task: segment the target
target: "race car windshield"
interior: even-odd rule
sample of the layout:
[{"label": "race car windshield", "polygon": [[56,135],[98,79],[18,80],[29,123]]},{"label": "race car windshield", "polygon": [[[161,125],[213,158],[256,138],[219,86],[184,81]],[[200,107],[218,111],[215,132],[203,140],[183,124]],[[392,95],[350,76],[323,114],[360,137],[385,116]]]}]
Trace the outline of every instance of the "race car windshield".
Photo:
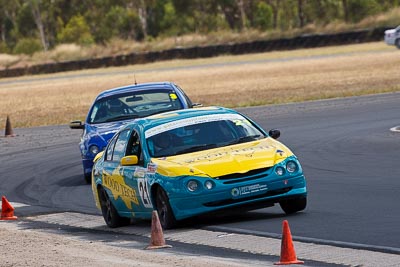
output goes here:
[{"label": "race car windshield", "polygon": [[[240,143],[255,141],[267,137],[260,130],[243,117],[237,119],[227,119],[211,120],[206,122],[196,123],[196,118],[192,118],[190,126],[183,122],[180,127],[176,127],[172,129],[168,129],[168,124],[162,128],[168,130],[164,131],[158,131],[156,130],[147,132],[146,138],[149,152],[151,157],[164,157],[189,153],[227,146]],[[174,121],[175,126],[180,124]],[[199,121],[203,121],[200,117]]]},{"label": "race car windshield", "polygon": [[172,91],[151,90],[149,91],[112,96],[98,100],[94,105],[88,117],[88,122],[92,124],[124,120],[145,117],[153,114],[180,109],[183,108],[182,104],[176,94]]}]

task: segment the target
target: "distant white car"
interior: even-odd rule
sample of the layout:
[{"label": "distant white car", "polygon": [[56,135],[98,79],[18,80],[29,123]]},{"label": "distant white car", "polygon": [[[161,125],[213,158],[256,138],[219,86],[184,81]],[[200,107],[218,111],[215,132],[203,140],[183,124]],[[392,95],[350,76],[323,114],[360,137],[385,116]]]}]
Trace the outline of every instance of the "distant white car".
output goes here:
[{"label": "distant white car", "polygon": [[396,45],[396,47],[400,49],[400,26],[399,26],[394,29],[390,29],[385,31],[385,42],[389,45]]}]

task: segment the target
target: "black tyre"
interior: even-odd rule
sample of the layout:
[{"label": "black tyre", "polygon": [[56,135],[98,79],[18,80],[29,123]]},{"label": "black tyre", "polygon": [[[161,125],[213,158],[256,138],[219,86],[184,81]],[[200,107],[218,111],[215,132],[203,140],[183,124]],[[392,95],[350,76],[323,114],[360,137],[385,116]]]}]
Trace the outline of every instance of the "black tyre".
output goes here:
[{"label": "black tyre", "polygon": [[165,191],[160,187],[157,189],[156,204],[157,210],[161,225],[164,229],[168,229],[173,228],[176,224],[176,220],[170,205],[168,196],[167,195]]},{"label": "black tyre", "polygon": [[307,204],[307,198],[305,197],[301,197],[297,198],[285,200],[284,200],[279,203],[283,211],[287,214],[292,214],[305,209]]},{"label": "black tyre", "polygon": [[398,49],[400,49],[400,39],[396,39],[395,44]]},{"label": "black tyre", "polygon": [[106,223],[110,228],[114,228],[122,226],[127,225],[130,223],[130,219],[123,217],[119,216],[106,191],[102,188],[100,188],[98,192],[103,217]]},{"label": "black tyre", "polygon": [[91,173],[87,174],[88,173],[84,173],[84,177],[85,181],[87,184],[91,184]]}]

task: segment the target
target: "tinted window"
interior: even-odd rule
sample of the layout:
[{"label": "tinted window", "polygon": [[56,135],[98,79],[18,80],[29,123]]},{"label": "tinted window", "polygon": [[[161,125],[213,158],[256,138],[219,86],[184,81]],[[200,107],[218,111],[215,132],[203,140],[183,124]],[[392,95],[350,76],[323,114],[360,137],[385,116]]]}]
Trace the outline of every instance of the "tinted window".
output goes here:
[{"label": "tinted window", "polygon": [[142,92],[119,95],[112,96],[98,100],[94,105],[88,118],[89,122],[94,124],[135,118],[148,116],[159,113],[184,108],[178,96],[174,91],[158,90],[147,90],[149,91]]},{"label": "tinted window", "polygon": [[116,141],[113,153],[112,161],[120,161],[123,156],[124,158],[125,154],[126,144],[127,144],[129,136],[130,131],[128,130],[121,131]]},{"label": "tinted window", "polygon": [[175,121],[155,127],[146,131],[146,138],[149,152],[152,157],[160,157],[176,155],[188,153],[236,144],[241,143],[254,141],[266,137],[258,128],[245,118],[237,114],[214,114],[205,116],[189,118]]},{"label": "tinted window", "polygon": [[183,95],[186,101],[188,106],[191,107],[193,106],[193,104],[191,100],[190,99],[186,94],[179,86],[175,85],[180,91]]},{"label": "tinted window", "polygon": [[108,146],[107,145],[106,158],[107,161],[111,161],[112,159],[112,155],[116,140],[116,138],[113,138],[110,142]]},{"label": "tinted window", "polygon": [[130,155],[134,155],[138,157],[138,165],[143,165],[143,155],[140,140],[138,133],[135,131],[133,131],[130,138],[126,151],[126,156]]}]

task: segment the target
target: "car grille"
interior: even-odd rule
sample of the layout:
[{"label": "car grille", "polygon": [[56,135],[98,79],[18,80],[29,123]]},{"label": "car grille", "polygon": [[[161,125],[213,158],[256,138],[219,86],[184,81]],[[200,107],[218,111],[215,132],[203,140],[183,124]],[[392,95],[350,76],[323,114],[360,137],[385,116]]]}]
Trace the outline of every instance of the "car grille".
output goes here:
[{"label": "car grille", "polygon": [[237,173],[220,176],[214,178],[220,180],[224,180],[222,184],[233,184],[248,181],[266,177],[269,173],[268,171],[272,168],[271,167],[265,168],[253,170],[245,173]]},{"label": "car grille", "polygon": [[204,206],[209,207],[213,207],[224,206],[232,204],[234,204],[251,200],[278,195],[283,194],[288,192],[293,188],[291,187],[282,188],[282,189],[267,191],[266,193],[258,195],[243,198],[235,199],[229,199],[217,201],[209,202],[203,204]]}]

